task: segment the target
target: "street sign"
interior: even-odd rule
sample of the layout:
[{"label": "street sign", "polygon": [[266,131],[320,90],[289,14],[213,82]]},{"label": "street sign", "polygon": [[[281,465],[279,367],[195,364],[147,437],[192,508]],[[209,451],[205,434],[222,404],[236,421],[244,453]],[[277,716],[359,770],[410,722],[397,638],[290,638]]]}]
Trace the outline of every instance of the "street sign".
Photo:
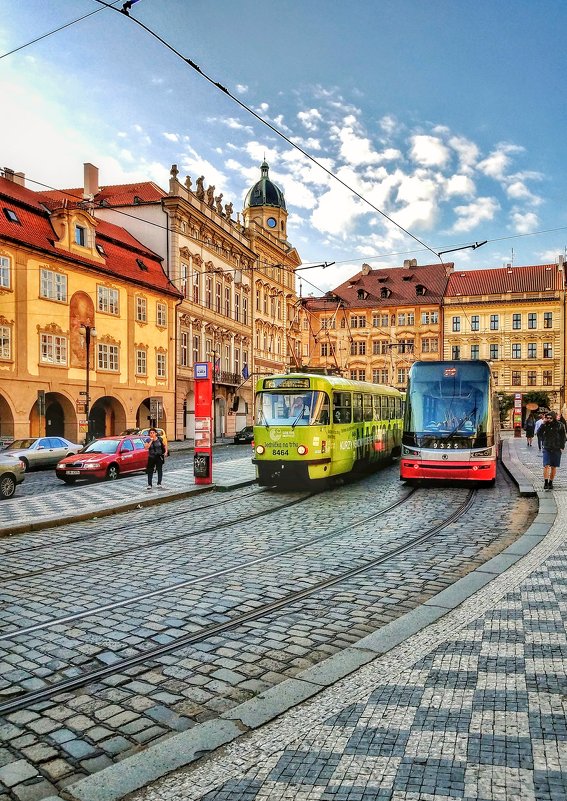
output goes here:
[{"label": "street sign", "polygon": [[85,391],[79,391],[79,395],[84,396],[88,395],[87,394],[87,392]]}]

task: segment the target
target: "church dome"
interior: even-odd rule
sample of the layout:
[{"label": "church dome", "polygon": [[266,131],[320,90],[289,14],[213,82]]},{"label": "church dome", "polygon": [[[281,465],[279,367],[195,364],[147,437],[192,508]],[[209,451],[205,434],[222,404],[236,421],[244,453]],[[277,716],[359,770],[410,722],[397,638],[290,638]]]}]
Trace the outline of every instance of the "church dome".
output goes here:
[{"label": "church dome", "polygon": [[283,193],[276,184],[271,181],[268,176],[269,167],[265,160],[261,166],[261,178],[247,193],[244,204],[244,208],[266,206],[281,208],[287,210]]}]

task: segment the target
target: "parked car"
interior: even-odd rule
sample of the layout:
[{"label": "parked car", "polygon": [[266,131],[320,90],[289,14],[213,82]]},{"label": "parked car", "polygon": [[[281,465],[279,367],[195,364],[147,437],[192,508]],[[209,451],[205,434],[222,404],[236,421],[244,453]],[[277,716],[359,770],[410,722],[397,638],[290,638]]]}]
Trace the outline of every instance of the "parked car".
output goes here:
[{"label": "parked car", "polygon": [[[168,450],[168,442],[166,433],[164,429],[158,427],[155,429],[158,435],[162,440],[165,446],[166,450]],[[145,439],[149,437],[149,431],[151,427],[150,427],[139,430],[138,432],[141,437]]]},{"label": "parked car", "polygon": [[21,460],[24,464],[26,471],[42,467],[54,466],[62,458],[79,452],[83,446],[61,437],[51,437],[30,438],[14,440],[2,453],[12,458]]},{"label": "parked car", "polygon": [[126,436],[135,434],[139,434],[141,429],[138,427],[133,428],[125,429],[124,431],[120,432],[120,436]]},{"label": "parked car", "polygon": [[65,458],[56,465],[56,476],[68,484],[72,484],[78,479],[103,479],[114,480],[123,474],[146,470],[148,461],[148,452],[140,435],[117,436],[98,439],[92,442],[79,454]]},{"label": "parked car", "polygon": [[26,469],[23,462],[13,457],[8,457],[3,452],[0,456],[0,499],[8,499],[13,497],[17,485],[24,481]]},{"label": "parked car", "polygon": [[234,439],[234,444],[249,443],[253,442],[253,426],[246,426],[235,434]]}]

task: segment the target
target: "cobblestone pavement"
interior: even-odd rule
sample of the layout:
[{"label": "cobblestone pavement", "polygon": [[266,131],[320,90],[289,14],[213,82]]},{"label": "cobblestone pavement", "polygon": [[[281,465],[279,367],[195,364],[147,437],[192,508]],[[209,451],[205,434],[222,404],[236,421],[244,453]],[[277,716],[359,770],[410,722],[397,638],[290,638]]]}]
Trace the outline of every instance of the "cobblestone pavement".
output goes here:
[{"label": "cobblestone pavement", "polygon": [[[384,515],[379,522],[355,525],[369,506],[385,508],[409,495],[392,467],[365,481],[311,498],[238,489],[228,493],[228,503],[213,507],[209,493],[113,518],[82,523],[0,541],[7,573],[0,577],[0,702],[23,690],[33,690],[117,660],[151,644],[170,643],[182,635],[286,595],[300,584],[303,588],[381,553],[440,519],[465,499],[467,490],[456,488],[416,491],[403,506]],[[534,501],[516,498],[504,476],[495,490],[480,490],[465,524],[462,520],[413,551],[274,614],[178,650],[34,706],[7,714],[0,721],[0,801],[43,798],[58,791],[72,795],[81,777],[99,772],[150,744],[154,747],[219,716],[333,655],[426,601],[513,540],[534,515]],[[296,501],[291,508],[254,523],[233,523],[235,512],[262,513],[273,502]],[[340,524],[343,531],[327,536],[331,524]],[[81,615],[69,623],[60,619],[69,614]],[[136,596],[153,590],[151,599]]]},{"label": "cobblestone pavement", "polygon": [[[239,740],[198,767],[180,771],[129,797],[133,801],[278,801],[282,799],[330,801],[362,801],[378,799],[397,801],[446,801],[453,798],[474,801],[564,801],[567,797],[567,496],[566,465],[560,469],[554,492],[541,495],[542,504],[551,510],[550,495],[557,505],[557,517],[548,534],[525,556],[453,610],[374,661],[267,726]],[[507,443],[537,488],[542,488],[541,463],[537,450],[526,448],[525,440],[512,440]]]}]

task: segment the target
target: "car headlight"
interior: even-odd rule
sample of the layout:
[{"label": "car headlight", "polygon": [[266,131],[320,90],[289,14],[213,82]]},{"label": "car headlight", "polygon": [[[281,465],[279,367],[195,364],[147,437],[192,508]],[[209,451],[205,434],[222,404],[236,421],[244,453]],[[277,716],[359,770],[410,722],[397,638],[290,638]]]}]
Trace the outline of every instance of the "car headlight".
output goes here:
[{"label": "car headlight", "polygon": [[66,466],[62,463],[58,463],[56,467],[56,469],[64,469],[65,467]]},{"label": "car headlight", "polygon": [[94,469],[99,469],[101,466],[101,464],[96,462],[89,462],[84,465],[85,468],[93,470]]}]

